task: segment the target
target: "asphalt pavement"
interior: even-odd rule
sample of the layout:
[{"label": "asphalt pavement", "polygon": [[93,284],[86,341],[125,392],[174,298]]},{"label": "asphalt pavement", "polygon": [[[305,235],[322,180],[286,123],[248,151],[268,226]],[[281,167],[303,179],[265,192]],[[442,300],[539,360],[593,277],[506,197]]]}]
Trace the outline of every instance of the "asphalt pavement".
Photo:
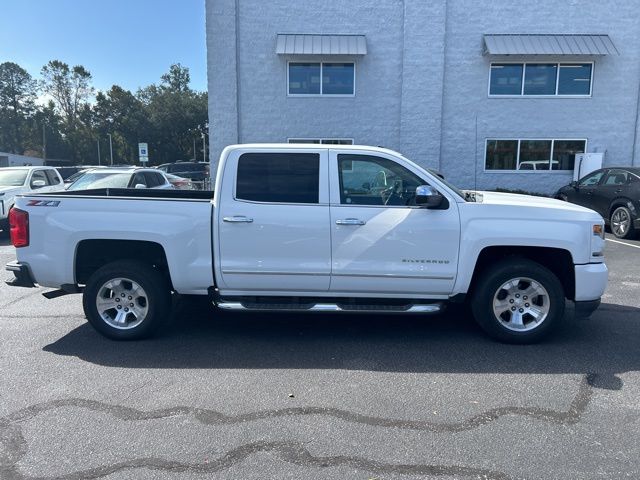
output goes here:
[{"label": "asphalt pavement", "polygon": [[[588,320],[574,319],[570,307],[560,329],[545,343],[529,346],[502,345],[487,338],[476,326],[464,307],[431,317],[267,314],[234,314],[215,311],[203,300],[183,299],[177,302],[171,325],[159,338],[140,342],[117,343],[100,337],[85,321],[78,294],[47,301],[41,295],[43,289],[19,289],[0,284],[0,479],[174,479],[381,479],[452,478],[603,479],[640,478],[640,241],[608,241],[606,255],[611,282],[600,309]],[[12,260],[16,253],[7,241],[0,241],[0,265]],[[2,270],[1,281],[11,276]]]}]

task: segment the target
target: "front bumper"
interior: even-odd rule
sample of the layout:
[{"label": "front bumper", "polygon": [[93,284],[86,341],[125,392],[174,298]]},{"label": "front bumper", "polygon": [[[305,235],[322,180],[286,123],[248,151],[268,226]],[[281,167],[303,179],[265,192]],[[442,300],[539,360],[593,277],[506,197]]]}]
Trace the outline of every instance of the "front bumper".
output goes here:
[{"label": "front bumper", "polygon": [[591,263],[582,265],[575,265],[575,302],[593,301],[601,298],[606,288],[608,281],[608,269],[604,263]]},{"label": "front bumper", "polygon": [[20,262],[14,261],[6,264],[6,270],[11,272],[14,274],[15,278],[6,282],[10,286],[24,287],[28,288],[32,288],[36,287],[34,279],[32,274],[28,265]]}]

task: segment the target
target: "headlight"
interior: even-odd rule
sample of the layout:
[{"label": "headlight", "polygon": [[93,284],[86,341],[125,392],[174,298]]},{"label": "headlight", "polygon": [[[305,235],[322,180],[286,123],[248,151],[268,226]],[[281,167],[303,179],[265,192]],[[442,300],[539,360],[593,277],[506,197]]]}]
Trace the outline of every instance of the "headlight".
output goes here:
[{"label": "headlight", "polygon": [[592,225],[591,246],[591,257],[603,257],[603,253],[605,245],[605,234],[604,223],[600,224],[596,224]]},{"label": "headlight", "polygon": [[594,236],[598,236],[602,238],[603,239],[605,238],[605,234],[604,227],[602,224],[594,224],[592,228],[593,234]]}]

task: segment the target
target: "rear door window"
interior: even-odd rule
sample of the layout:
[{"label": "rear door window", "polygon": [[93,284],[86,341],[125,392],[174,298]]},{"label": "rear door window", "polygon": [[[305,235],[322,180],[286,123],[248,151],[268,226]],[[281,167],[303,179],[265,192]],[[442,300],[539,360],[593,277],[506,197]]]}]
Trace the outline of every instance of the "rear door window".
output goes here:
[{"label": "rear door window", "polygon": [[130,185],[131,188],[135,188],[136,185],[140,184],[144,185],[148,187],[147,183],[142,173],[136,173],[133,177],[132,181]]},{"label": "rear door window", "polygon": [[604,182],[604,185],[611,186],[616,186],[627,185],[629,178],[629,173],[623,170],[615,169],[609,170],[609,172]]},{"label": "rear door window", "polygon": [[241,155],[238,162],[236,193],[236,199],[270,203],[292,203],[315,204],[319,203],[319,189],[320,157],[319,153],[246,153]]},{"label": "rear door window", "polygon": [[60,180],[59,180],[58,176],[54,170],[46,170],[45,172],[50,184],[52,185],[56,185],[60,184]]},{"label": "rear door window", "polygon": [[153,172],[144,172],[143,174],[146,181],[146,184],[148,188],[153,188],[161,185],[160,180],[157,174]]}]

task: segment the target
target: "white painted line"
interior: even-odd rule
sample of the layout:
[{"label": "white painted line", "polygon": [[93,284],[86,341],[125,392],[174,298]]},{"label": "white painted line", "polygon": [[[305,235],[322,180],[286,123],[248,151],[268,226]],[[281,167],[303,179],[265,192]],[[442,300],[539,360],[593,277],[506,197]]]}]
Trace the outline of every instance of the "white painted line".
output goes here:
[{"label": "white painted line", "polygon": [[618,240],[614,240],[612,239],[606,238],[606,240],[611,242],[620,244],[635,248],[639,248],[640,250],[640,246],[623,242]]}]

